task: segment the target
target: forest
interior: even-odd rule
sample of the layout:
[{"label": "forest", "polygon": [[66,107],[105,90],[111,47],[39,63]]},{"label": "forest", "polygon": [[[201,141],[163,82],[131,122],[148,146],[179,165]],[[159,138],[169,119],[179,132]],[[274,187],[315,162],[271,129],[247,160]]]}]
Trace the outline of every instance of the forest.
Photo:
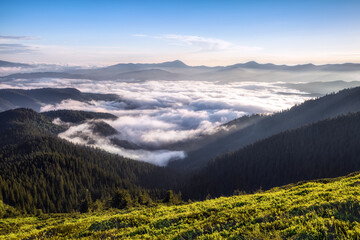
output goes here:
[{"label": "forest", "polygon": [[314,179],[334,177],[346,175],[352,172],[360,170],[360,137],[358,133],[360,132],[360,113],[351,113],[346,115],[322,121],[299,128],[294,130],[290,130],[259,141],[235,151],[218,157],[211,162],[192,177],[188,185],[184,189],[184,196],[187,190],[191,191],[187,194],[193,198],[201,199],[208,194],[215,197],[226,195],[231,195],[236,190],[249,192],[253,192],[259,189],[266,190],[273,187],[280,186],[295,182]]},{"label": "forest", "polygon": [[[29,109],[17,109],[0,113],[0,119],[2,123],[0,131],[1,136],[0,147],[0,199],[6,203],[17,208],[23,213],[50,212],[69,212],[78,210],[82,201],[94,202],[98,200],[110,200],[118,190],[126,190],[137,203],[144,204],[152,200],[156,201],[165,198],[171,183],[176,182],[176,175],[169,171],[153,165],[124,158],[93,148],[75,145],[58,138],[55,134],[64,128],[53,124],[47,113],[43,115]],[[69,112],[68,118],[76,116],[73,112]],[[64,115],[61,111],[58,115]]]}]

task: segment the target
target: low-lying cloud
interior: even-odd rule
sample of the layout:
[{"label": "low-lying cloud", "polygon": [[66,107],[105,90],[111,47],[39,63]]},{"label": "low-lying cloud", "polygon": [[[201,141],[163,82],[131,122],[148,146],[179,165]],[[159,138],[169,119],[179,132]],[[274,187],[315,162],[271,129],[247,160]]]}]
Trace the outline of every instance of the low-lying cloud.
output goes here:
[{"label": "low-lying cloud", "polygon": [[39,80],[18,80],[11,83],[11,87],[31,88],[50,87],[71,87],[76,88],[83,92],[102,93],[113,93],[119,96],[119,101],[95,101],[83,102],[67,99],[58,104],[42,106],[41,111],[63,109],[82,110],[111,113],[119,117],[114,120],[103,120],[117,130],[118,134],[111,136],[137,145],[142,149],[126,149],[112,143],[109,137],[95,136],[88,123],[70,127],[66,132],[62,133],[60,137],[76,143],[89,144],[75,133],[80,132],[94,139],[91,144],[107,151],[125,156],[130,158],[149,162],[159,165],[166,165],[169,160],[183,158],[186,154],[181,151],[172,151],[164,149],[170,144],[174,144],[215,132],[226,123],[245,114],[262,113],[270,113],[286,109],[307,99],[306,94],[297,90],[287,88],[276,83],[233,82],[227,83],[204,81],[150,81],[133,83],[113,81],[98,81],[67,79],[43,79]]},{"label": "low-lying cloud", "polygon": [[[117,146],[111,142],[110,138],[105,137],[100,135],[93,132],[91,125],[87,122],[78,125],[70,126],[68,130],[59,134],[59,138],[60,137],[74,143],[85,145],[95,146],[100,148],[111,153],[118,154],[124,157],[136,160],[140,160],[161,166],[165,166],[170,159],[176,160],[177,159],[181,159],[185,157],[185,153],[183,151],[179,151],[157,150],[151,151],[140,149],[135,150],[122,148]],[[54,123],[59,124],[67,124],[62,122],[55,118]]]}]

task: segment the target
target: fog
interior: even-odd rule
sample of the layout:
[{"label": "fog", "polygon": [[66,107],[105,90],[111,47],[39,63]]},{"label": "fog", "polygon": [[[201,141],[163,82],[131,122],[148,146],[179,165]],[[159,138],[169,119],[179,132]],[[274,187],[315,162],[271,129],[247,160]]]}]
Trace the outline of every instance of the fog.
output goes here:
[{"label": "fog", "polygon": [[46,111],[62,109],[80,110],[111,113],[119,117],[115,120],[103,120],[119,132],[114,137],[137,145],[142,149],[127,149],[115,145],[110,141],[110,137],[97,136],[92,131],[88,123],[72,126],[65,132],[61,133],[60,137],[75,143],[89,145],[84,137],[79,137],[77,133],[87,136],[91,140],[91,145],[130,158],[165,166],[169,160],[183,158],[186,154],[181,151],[171,151],[161,148],[166,145],[185,141],[216,132],[223,124],[246,114],[260,113],[267,114],[288,108],[309,98],[308,94],[282,85],[277,82],[270,83],[260,82],[238,82],[222,83],[218,81],[152,81],[136,82],[106,81],[97,81],[73,79],[19,79],[9,82],[0,84],[0,88],[28,88],[26,89],[49,87],[67,87],[76,88],[83,92],[116,94],[120,97],[118,101],[94,101],[83,102],[67,99],[57,104],[50,104],[42,106],[41,111]]},{"label": "fog", "polygon": [[105,121],[119,131],[119,139],[130,141],[143,146],[157,146],[182,141],[202,135],[213,133],[217,127],[245,114],[260,113],[270,113],[288,108],[307,99],[307,95],[302,92],[269,83],[237,83],[219,84],[215,82],[172,81],[149,81],[141,83],[129,83],[109,81],[95,82],[74,81],[62,79],[62,86],[67,87],[74,87],[84,92],[111,93],[119,94],[121,102],[99,101],[82,102],[71,100],[66,100],[54,105],[47,105],[41,108],[41,111],[62,109],[85,110],[111,113],[119,117],[116,121],[109,120]]},{"label": "fog", "polygon": [[65,65],[45,64],[31,64],[33,65],[23,66],[16,66],[8,67],[0,66],[0,77],[5,76],[12,74],[21,73],[42,72],[57,72],[74,70],[83,69],[88,69],[92,67],[90,66],[75,66]]}]

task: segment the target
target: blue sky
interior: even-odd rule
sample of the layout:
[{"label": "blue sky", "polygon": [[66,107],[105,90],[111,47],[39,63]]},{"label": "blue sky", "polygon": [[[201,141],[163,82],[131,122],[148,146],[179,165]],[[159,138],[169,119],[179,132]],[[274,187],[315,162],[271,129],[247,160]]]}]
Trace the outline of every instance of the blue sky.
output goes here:
[{"label": "blue sky", "polygon": [[354,0],[304,0],[230,1],[184,1],[169,0],[157,1],[117,1],[113,0],[91,1],[32,1],[0,0],[0,58],[9,61],[91,65],[106,65],[121,62],[158,62],[179,59],[191,65],[223,65],[254,60],[260,62],[269,62],[291,64],[311,62],[315,63],[360,62],[360,0]]}]

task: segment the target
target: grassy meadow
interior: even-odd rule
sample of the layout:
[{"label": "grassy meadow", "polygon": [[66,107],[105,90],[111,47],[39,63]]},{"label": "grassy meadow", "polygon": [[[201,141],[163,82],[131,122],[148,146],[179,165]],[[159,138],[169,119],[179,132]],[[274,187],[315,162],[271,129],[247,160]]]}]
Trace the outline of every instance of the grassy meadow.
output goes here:
[{"label": "grassy meadow", "polygon": [[263,192],[219,198],[198,202],[192,202],[169,206],[164,204],[159,204],[149,207],[140,207],[121,210],[111,209],[82,214],[78,213],[60,214],[45,214],[37,216],[25,216],[0,219],[0,239],[222,239],[360,239],[360,173],[355,173],[348,176],[334,179],[327,179],[293,184]]}]

